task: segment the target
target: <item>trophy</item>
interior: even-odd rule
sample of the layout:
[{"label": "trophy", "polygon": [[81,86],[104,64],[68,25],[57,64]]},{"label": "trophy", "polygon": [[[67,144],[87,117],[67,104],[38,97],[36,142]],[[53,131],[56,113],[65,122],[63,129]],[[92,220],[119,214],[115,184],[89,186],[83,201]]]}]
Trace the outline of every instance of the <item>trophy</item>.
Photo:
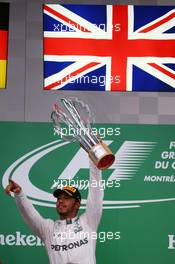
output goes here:
[{"label": "trophy", "polygon": [[75,98],[69,97],[71,98],[61,98],[61,104],[56,103],[53,110],[51,114],[51,118],[53,122],[55,132],[61,136],[65,140],[71,142],[75,141],[79,141],[80,145],[88,154],[90,158],[98,168],[102,170],[107,168],[111,166],[115,159],[114,155],[109,148],[98,136],[94,134],[92,130],[91,125],[94,121],[94,117],[89,108],[87,104]]}]

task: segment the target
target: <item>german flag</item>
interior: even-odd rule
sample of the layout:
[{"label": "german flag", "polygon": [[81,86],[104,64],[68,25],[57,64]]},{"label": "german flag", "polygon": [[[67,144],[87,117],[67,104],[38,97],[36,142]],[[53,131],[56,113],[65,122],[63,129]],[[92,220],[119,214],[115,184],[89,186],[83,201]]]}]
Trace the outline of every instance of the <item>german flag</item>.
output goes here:
[{"label": "german flag", "polygon": [[8,41],[8,35],[9,17],[9,3],[0,3],[0,89],[4,89],[6,86],[6,77],[7,63],[7,59]]}]

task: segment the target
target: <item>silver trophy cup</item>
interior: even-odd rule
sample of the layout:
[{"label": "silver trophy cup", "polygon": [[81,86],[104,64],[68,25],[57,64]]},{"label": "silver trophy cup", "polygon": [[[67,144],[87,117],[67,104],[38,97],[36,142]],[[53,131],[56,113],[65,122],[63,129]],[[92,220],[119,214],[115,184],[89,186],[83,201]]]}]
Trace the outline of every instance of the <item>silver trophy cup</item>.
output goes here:
[{"label": "silver trophy cup", "polygon": [[94,121],[94,116],[90,111],[88,105],[84,103],[76,98],[61,98],[61,104],[56,103],[54,106],[54,110],[51,114],[51,118],[53,122],[55,133],[59,134],[64,140],[69,141],[79,141],[81,146],[88,154],[90,158],[98,168],[102,170],[107,168],[111,166],[115,159],[115,157],[107,145],[96,135],[92,131],[91,125]]}]

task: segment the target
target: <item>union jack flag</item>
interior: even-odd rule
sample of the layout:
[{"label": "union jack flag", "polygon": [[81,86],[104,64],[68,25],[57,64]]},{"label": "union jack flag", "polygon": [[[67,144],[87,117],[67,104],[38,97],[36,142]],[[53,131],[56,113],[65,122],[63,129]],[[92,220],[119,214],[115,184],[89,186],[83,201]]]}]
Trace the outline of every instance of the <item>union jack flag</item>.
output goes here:
[{"label": "union jack flag", "polygon": [[43,6],[44,38],[44,90],[74,90],[119,91],[175,91],[175,7],[171,6],[152,6],[98,5],[71,5],[47,4]]}]

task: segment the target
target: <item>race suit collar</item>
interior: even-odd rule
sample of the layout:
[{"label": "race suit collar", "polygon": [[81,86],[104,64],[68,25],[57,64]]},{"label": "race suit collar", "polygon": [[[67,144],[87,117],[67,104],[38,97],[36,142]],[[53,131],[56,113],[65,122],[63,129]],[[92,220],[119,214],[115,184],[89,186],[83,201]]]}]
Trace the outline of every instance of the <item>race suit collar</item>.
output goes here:
[{"label": "race suit collar", "polygon": [[79,217],[77,216],[73,217],[75,218],[69,218],[62,220],[60,219],[56,221],[61,225],[66,225],[74,223],[77,221],[78,221]]}]

